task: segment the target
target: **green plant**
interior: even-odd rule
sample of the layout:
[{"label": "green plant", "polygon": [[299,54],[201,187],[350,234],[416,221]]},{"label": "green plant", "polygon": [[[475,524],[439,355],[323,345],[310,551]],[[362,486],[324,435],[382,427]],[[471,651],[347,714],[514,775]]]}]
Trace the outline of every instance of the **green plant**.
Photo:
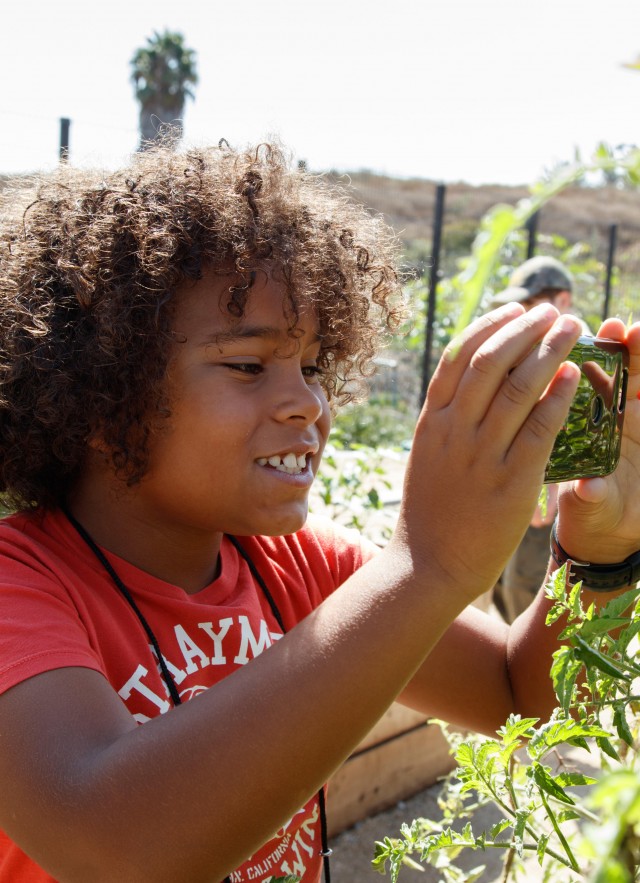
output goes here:
[{"label": "green plant", "polygon": [[348,405],[334,417],[332,432],[332,442],[342,448],[369,447],[374,449],[402,447],[412,436],[415,425],[415,419],[409,412],[407,405],[388,394],[373,394],[365,401]]},{"label": "green plant", "polygon": [[[566,590],[564,568],[559,569],[546,592],[553,603],[548,616],[548,624],[564,617],[563,643],[554,654],[551,674],[559,705],[547,723],[512,715],[498,732],[498,739],[459,738],[455,752],[458,768],[446,782],[441,800],[442,818],[435,820],[419,819],[403,827],[399,838],[387,838],[376,845],[374,867],[383,872],[388,868],[395,883],[402,865],[414,856],[439,868],[445,883],[480,880],[483,867],[466,873],[453,863],[461,851],[499,849],[505,853],[503,880],[513,879],[523,870],[526,857],[532,854],[543,867],[546,879],[569,883],[587,880],[596,883],[631,883],[640,877],[640,779],[638,775],[638,713],[640,702],[634,683],[640,675],[638,636],[640,629],[640,588],[614,598],[598,610],[593,604],[583,609],[580,584]],[[568,766],[567,749],[592,751],[605,775],[600,781]],[[476,809],[491,803],[503,817],[487,831],[474,832],[471,818]]]},{"label": "green plant", "polygon": [[393,487],[383,463],[382,455],[370,447],[357,444],[345,449],[331,443],[327,447],[311,493],[310,508],[313,513],[326,516],[347,527],[356,529],[378,543],[383,544],[390,538],[396,518],[396,508],[385,508],[383,495]]}]

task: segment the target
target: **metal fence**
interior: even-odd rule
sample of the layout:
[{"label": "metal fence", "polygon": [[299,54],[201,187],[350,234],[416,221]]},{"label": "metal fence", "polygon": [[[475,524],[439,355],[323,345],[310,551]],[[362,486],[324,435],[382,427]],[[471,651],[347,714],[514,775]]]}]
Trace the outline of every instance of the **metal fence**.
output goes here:
[{"label": "metal fence", "polygon": [[[598,190],[585,188],[585,201],[590,198],[598,210],[596,217],[564,215],[552,198],[532,219],[521,233],[519,247],[505,258],[512,267],[535,254],[550,254],[576,265],[574,292],[575,311],[586,320],[595,333],[602,319],[615,314],[626,321],[640,318],[640,193],[626,193],[621,220],[610,220],[601,205],[596,206]],[[446,230],[452,216],[447,210],[447,184],[431,184],[431,195],[423,199],[424,216],[421,223],[412,224],[412,236],[420,227],[422,238],[429,249],[429,258],[425,261],[423,270],[428,291],[424,314],[415,321],[424,323],[424,349],[419,353],[399,350],[379,364],[378,375],[372,380],[372,390],[408,402],[417,410],[424,399],[429,381],[443,345],[442,338],[436,339],[439,305],[444,284],[459,268],[461,245],[458,237],[451,248],[447,242]],[[376,192],[375,176],[371,176],[367,188],[354,181],[359,197],[377,206],[391,204],[382,194],[385,178],[378,180]],[[409,238],[393,215],[393,210],[388,208],[385,216],[405,239]],[[469,224],[469,247],[477,229],[479,219]]]}]

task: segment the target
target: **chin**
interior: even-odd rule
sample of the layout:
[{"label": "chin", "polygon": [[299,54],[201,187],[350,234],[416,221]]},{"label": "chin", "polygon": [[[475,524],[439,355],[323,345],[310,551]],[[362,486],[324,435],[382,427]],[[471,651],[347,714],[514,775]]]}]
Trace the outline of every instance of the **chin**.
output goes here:
[{"label": "chin", "polygon": [[252,535],[272,536],[271,537],[291,535],[301,529],[307,521],[308,513],[308,507],[305,505],[302,509],[296,512],[290,512],[280,517],[274,517],[273,514],[267,519],[260,519],[262,528],[252,531]]}]

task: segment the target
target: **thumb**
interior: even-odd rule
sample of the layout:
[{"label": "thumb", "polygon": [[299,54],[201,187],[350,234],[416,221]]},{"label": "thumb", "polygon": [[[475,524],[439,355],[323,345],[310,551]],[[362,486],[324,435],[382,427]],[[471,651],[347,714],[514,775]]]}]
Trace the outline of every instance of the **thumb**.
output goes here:
[{"label": "thumb", "polygon": [[575,481],[573,487],[573,492],[578,499],[586,503],[595,504],[604,502],[607,496],[608,490],[608,485],[605,479],[600,477],[580,479]]}]

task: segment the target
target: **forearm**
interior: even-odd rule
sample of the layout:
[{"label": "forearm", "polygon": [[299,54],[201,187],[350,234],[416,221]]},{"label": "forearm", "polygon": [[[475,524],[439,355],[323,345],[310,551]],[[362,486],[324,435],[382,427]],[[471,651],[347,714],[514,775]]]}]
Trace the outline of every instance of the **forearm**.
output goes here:
[{"label": "forearm", "polygon": [[[135,880],[222,879],[284,824],[327,779],[389,705],[458,611],[450,587],[431,581],[417,580],[410,560],[386,551],[362,570],[281,641],[244,668],[185,705],[138,728],[121,714],[115,727],[111,705],[104,712],[106,738],[100,719],[101,697],[82,714],[93,715],[96,734],[88,743],[76,740],[67,731],[53,734],[67,745],[63,764],[47,769],[47,756],[36,759],[37,795],[15,792],[11,801],[30,806],[28,830],[16,830],[16,821],[6,818],[8,831],[61,880],[112,879]],[[17,779],[35,781],[28,743],[19,759],[26,771]],[[77,701],[70,690],[65,706],[57,708],[62,719],[72,720]],[[59,840],[67,830],[74,830],[73,847],[60,856]],[[418,623],[430,621],[428,634]],[[48,834],[38,834],[47,820]]]},{"label": "forearm", "polygon": [[[510,681],[512,686],[515,710],[524,716],[535,716],[545,719],[558,704],[552,685],[550,672],[553,654],[563,642],[560,636],[567,625],[566,616],[561,616],[552,623],[546,625],[546,617],[553,603],[541,589],[532,605],[515,621],[510,630],[507,655]],[[605,605],[613,598],[628,590],[631,586],[623,586],[609,592],[590,591],[584,583],[581,589],[581,603],[584,610],[592,606],[597,610]],[[558,563],[551,558],[545,584],[552,578],[558,569]],[[569,574],[569,588],[578,581]]]}]

